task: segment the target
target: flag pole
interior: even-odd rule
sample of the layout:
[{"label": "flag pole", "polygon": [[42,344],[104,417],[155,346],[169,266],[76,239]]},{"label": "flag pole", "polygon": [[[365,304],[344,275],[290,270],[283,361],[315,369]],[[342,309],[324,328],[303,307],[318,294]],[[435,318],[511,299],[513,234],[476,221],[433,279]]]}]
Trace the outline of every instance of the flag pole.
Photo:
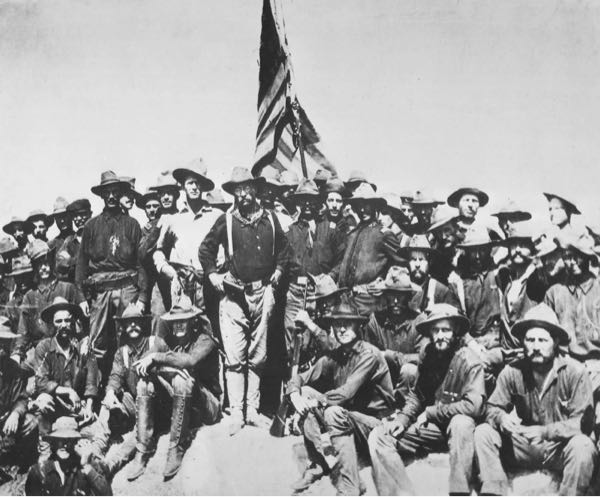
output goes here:
[{"label": "flag pole", "polygon": [[302,137],[302,132],[301,127],[302,125],[298,111],[299,107],[298,99],[294,99],[291,105],[292,110],[294,118],[294,122],[293,131],[297,142],[297,146],[300,154],[302,173],[304,178],[308,179],[308,175],[306,163],[305,158],[305,154],[303,142]]}]

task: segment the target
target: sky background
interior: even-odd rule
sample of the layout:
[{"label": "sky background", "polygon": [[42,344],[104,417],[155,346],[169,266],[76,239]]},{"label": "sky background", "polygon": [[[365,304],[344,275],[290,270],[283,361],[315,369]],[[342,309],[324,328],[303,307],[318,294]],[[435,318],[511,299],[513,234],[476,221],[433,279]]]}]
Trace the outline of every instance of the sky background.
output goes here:
[{"label": "sky background", "polygon": [[[491,193],[491,209],[510,196],[546,217],[542,191],[554,191],[576,201],[591,221],[600,222],[596,197],[600,176],[600,1],[473,0],[282,0],[299,98],[322,137],[322,148],[344,179],[353,168],[363,169],[382,191],[426,188],[444,199],[457,185],[477,186]],[[106,169],[137,177],[142,190],[162,171],[182,165],[196,157],[204,158],[216,183],[224,182],[233,166],[251,166],[254,148],[261,0],[190,1],[186,0],[81,0],[0,1],[0,164],[3,182],[0,222],[38,207],[49,211],[56,196],[94,198],[89,189]]]}]

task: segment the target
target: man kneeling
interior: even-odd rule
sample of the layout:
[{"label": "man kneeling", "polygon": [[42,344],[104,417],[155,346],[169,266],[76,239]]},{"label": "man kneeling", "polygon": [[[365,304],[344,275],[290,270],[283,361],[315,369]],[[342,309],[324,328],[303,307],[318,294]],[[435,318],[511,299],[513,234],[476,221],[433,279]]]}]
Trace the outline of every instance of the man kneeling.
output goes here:
[{"label": "man kneeling", "polygon": [[132,469],[127,479],[134,480],[143,474],[149,458],[154,449],[155,398],[160,389],[167,389],[173,400],[170,429],[170,442],[164,474],[165,480],[171,479],[179,471],[185,451],[191,440],[190,429],[191,420],[195,424],[212,424],[219,420],[221,415],[218,353],[217,344],[212,334],[208,320],[199,309],[191,305],[189,298],[184,297],[161,318],[171,324],[171,330],[165,340],[170,349],[166,352],[152,352],[133,364],[140,378],[137,385],[136,407],[138,416],[137,423],[137,450]]},{"label": "man kneeling", "polygon": [[461,339],[470,326],[469,320],[450,304],[434,304],[425,313],[416,326],[418,332],[429,335],[431,339],[419,361],[416,386],[408,394],[405,406],[394,420],[374,429],[369,437],[369,444],[374,482],[379,495],[414,495],[414,490],[405,470],[401,455],[421,456],[430,452],[450,449],[450,494],[469,494],[474,452],[473,435],[477,418],[481,416],[485,398],[485,391],[483,367],[474,351],[462,345]]},{"label": "man kneeling", "polygon": [[[597,459],[597,453],[592,440],[581,432],[581,420],[584,410],[593,403],[592,386],[585,366],[562,354],[558,345],[567,345],[569,341],[568,333],[558,324],[558,320],[551,308],[544,304],[540,304],[529,311],[522,320],[514,324],[510,333],[523,342],[525,357],[521,360],[506,366],[498,378],[495,389],[488,402],[487,422],[478,426],[475,432],[475,447],[480,469],[481,493],[489,495],[504,495],[508,489],[508,480],[501,462],[516,467],[536,469],[544,468],[562,471],[560,495],[583,495],[588,489]],[[514,405],[516,416],[509,414]]]}]

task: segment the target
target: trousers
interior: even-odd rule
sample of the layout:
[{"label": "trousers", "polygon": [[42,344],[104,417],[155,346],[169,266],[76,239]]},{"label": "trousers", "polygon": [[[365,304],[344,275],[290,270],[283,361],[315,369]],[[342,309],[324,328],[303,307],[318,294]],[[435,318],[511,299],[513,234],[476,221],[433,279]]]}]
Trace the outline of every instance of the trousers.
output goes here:
[{"label": "trousers", "polygon": [[483,423],[476,428],[474,437],[476,454],[482,484],[481,493],[492,495],[505,495],[508,490],[508,479],[503,466],[533,469],[547,469],[562,472],[562,478],[559,490],[560,495],[584,495],[589,487],[598,457],[598,453],[591,439],[583,434],[574,436],[568,441],[560,442],[532,439],[508,434],[502,435],[489,424]]},{"label": "trousers", "polygon": [[450,462],[450,478],[449,485],[450,493],[470,493],[470,485],[474,456],[474,448],[473,435],[475,427],[475,421],[470,417],[463,415],[455,415],[445,428],[432,423],[419,427],[414,424],[407,428],[398,440],[388,434],[384,426],[377,427],[371,432],[368,442],[372,465],[373,478],[379,495],[415,495],[414,487],[407,474],[403,460],[401,456],[421,457],[431,452],[440,452],[449,450]]}]

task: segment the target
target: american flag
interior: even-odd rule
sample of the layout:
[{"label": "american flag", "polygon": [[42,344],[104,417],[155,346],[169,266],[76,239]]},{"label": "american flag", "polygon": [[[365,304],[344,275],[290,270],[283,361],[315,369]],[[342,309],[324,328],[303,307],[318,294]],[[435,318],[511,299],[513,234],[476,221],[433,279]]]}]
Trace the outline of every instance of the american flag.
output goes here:
[{"label": "american flag", "polygon": [[258,126],[256,136],[256,147],[253,170],[253,175],[259,175],[263,167],[271,165],[282,171],[286,169],[294,170],[301,177],[302,170],[296,129],[298,122],[305,153],[308,174],[311,178],[318,169],[326,169],[336,176],[336,169],[321,152],[317,146],[320,138],[313,125],[300,105],[296,96],[293,85],[293,70],[282,18],[279,0],[263,0],[262,25],[260,51],[259,87],[257,108],[258,112]]}]

